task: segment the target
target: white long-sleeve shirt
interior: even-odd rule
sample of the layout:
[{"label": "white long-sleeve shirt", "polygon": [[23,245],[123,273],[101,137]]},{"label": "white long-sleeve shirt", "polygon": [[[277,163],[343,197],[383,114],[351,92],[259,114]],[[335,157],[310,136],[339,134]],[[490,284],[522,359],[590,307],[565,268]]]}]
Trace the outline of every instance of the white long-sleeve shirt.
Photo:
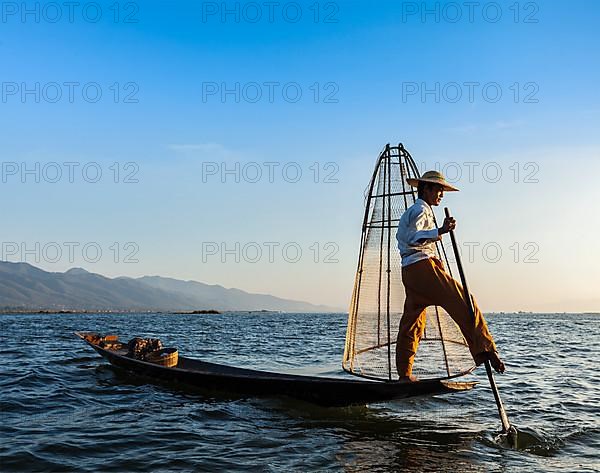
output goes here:
[{"label": "white long-sleeve shirt", "polygon": [[401,217],[399,223],[396,237],[401,257],[402,268],[421,260],[434,257],[438,257],[435,242],[441,239],[435,224],[433,211],[428,203],[421,199],[417,199],[413,205],[407,209]]}]

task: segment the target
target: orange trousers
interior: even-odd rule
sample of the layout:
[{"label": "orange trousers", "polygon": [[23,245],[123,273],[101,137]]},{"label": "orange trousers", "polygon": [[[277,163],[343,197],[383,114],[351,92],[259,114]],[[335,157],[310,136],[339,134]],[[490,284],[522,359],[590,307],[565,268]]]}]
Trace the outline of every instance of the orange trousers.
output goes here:
[{"label": "orange trousers", "polygon": [[467,305],[462,285],[446,273],[441,262],[436,258],[428,258],[402,268],[402,278],[406,293],[403,315],[400,322],[396,348],[396,363],[399,376],[409,376],[412,372],[412,367],[419,343],[423,335],[426,324],[426,307],[436,305],[445,309],[459,327],[466,341],[473,356],[485,351],[496,351],[496,347],[483,316],[473,298],[475,318],[472,317]]}]

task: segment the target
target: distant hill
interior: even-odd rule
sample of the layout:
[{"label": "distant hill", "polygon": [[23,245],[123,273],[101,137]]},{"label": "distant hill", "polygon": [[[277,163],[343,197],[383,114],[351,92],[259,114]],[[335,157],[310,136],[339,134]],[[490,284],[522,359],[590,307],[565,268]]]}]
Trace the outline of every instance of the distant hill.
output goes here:
[{"label": "distant hill", "polygon": [[186,281],[156,276],[145,276],[137,279],[125,277],[109,278],[77,267],[63,273],[45,271],[26,263],[14,263],[0,261],[0,308],[52,310],[77,310],[170,311],[212,309],[224,311],[241,310],[275,310],[287,312],[339,312],[339,309],[300,301],[288,300],[265,294],[253,294],[237,289],[228,289],[218,285],[210,285],[194,281]]}]

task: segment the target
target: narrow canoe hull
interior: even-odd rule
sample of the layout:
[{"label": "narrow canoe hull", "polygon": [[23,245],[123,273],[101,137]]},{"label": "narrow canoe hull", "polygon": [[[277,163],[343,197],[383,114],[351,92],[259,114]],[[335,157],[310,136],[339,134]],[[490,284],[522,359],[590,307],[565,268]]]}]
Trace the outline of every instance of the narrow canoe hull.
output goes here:
[{"label": "narrow canoe hull", "polygon": [[[179,356],[178,365],[170,368],[128,357],[123,350],[117,351],[105,349],[84,339],[89,345],[114,366],[147,379],[176,384],[253,396],[288,396],[324,406],[343,406],[404,399],[412,397],[462,392],[472,389],[476,383],[441,380],[426,380],[410,383],[384,382],[285,374],[232,367]],[[82,339],[86,333],[75,333]]]}]

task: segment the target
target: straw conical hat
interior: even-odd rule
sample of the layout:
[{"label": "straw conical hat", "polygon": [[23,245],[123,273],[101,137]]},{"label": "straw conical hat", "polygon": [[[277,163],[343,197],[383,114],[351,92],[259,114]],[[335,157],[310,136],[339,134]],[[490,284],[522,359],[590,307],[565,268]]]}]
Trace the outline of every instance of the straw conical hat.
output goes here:
[{"label": "straw conical hat", "polygon": [[408,184],[414,187],[418,187],[418,182],[425,182],[437,184],[441,185],[445,191],[460,191],[448,183],[442,173],[435,171],[427,171],[419,178],[408,178],[407,181]]}]

